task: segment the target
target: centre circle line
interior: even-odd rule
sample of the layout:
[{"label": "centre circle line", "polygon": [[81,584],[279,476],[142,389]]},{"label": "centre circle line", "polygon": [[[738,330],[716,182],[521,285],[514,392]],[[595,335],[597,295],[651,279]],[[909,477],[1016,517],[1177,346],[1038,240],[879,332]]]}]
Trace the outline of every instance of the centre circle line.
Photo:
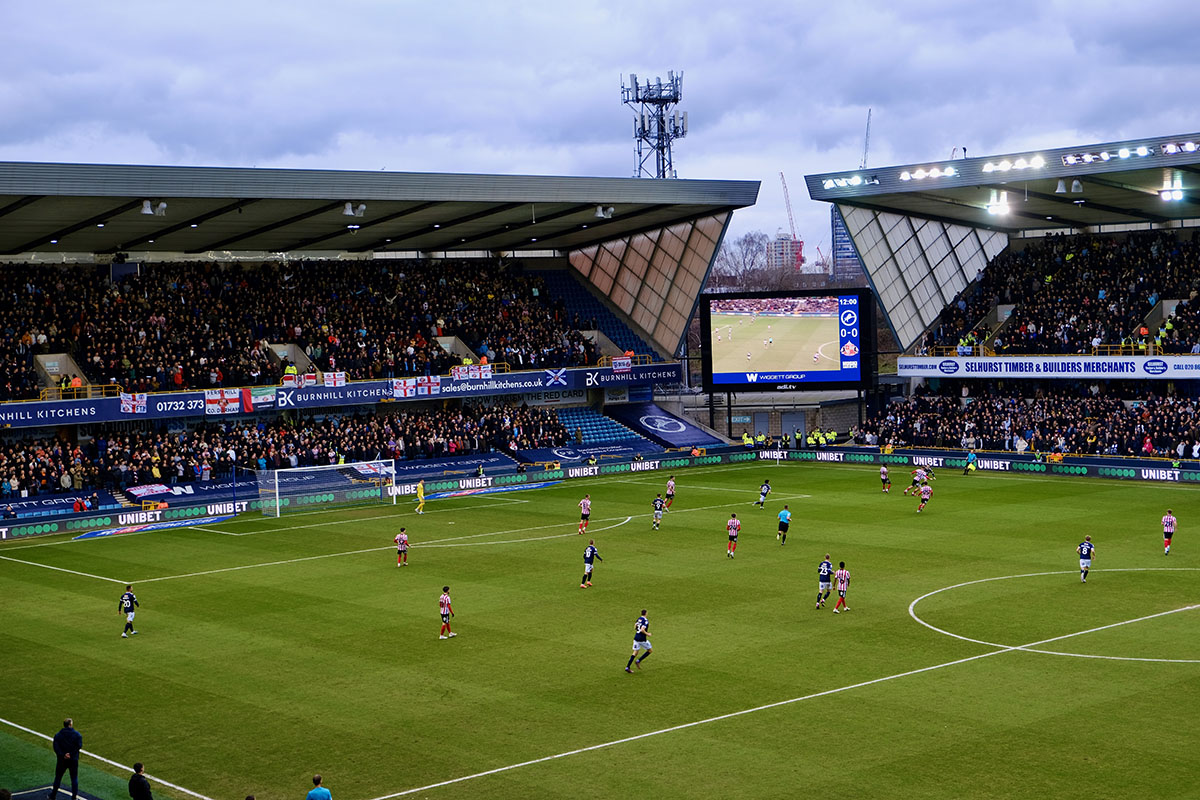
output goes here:
[{"label": "centre circle line", "polygon": [[[940,593],[972,585],[1004,580],[1055,575],[1075,574],[1076,570],[1058,570],[1052,571],[990,577],[968,581],[936,589],[917,598],[910,603],[908,610],[910,617],[923,626],[940,634],[964,641],[987,646],[1049,655],[1106,660],[1169,663],[1200,663],[1200,659],[1177,659],[1097,655],[1065,652],[1040,649],[1035,646],[1014,646],[967,637],[938,627],[926,621],[916,614],[915,608],[922,601]],[[1143,568],[1114,568],[1091,571],[1097,573],[1159,571],[1200,571],[1200,567],[1145,567]],[[1196,609],[1200,606],[1192,605],[1175,611]]]}]

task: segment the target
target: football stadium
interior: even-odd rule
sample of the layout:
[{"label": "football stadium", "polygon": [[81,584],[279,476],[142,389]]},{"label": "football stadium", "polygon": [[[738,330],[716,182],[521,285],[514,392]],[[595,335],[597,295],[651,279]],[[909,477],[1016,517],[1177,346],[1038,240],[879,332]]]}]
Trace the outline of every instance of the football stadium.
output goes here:
[{"label": "football stadium", "polygon": [[[870,287],[712,294],[703,291],[733,215],[757,202],[758,182],[24,163],[0,163],[3,401],[0,405],[0,589],[6,602],[0,706],[0,783],[20,799],[67,793],[76,770],[82,797],[122,799],[135,761],[159,798],[292,798],[319,773],[340,798],[789,797],[811,792],[894,798],[1194,797],[1200,678],[1200,560],[1191,534],[1200,515],[1200,238],[1200,133],[808,175]],[[901,350],[893,373],[880,373],[878,317]]]}]

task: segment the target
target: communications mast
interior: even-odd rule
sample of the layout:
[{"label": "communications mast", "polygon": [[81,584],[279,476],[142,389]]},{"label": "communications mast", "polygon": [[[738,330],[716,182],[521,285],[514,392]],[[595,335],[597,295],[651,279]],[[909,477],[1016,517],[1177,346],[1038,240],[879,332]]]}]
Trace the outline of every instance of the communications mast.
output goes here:
[{"label": "communications mast", "polygon": [[682,75],[669,70],[667,82],[657,78],[640,83],[636,74],[630,74],[630,85],[626,86],[622,77],[622,101],[634,110],[634,135],[636,150],[634,177],[677,178],[673,163],[672,146],[673,140],[687,136],[688,112],[680,112],[675,108],[682,98]]}]

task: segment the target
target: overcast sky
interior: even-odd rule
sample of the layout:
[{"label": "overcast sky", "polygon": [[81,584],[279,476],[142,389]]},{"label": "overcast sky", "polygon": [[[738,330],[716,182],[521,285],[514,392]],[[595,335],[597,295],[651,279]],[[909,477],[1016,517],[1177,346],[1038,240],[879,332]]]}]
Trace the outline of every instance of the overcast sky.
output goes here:
[{"label": "overcast sky", "polygon": [[675,145],[679,177],[761,180],[758,206],[736,214],[732,232],[787,229],[779,172],[788,177],[799,233],[812,249],[829,249],[828,206],[808,200],[803,175],[859,166],[868,107],[873,109],[869,163],[878,166],[946,158],[957,145],[976,155],[1200,130],[1200,3],[1169,0],[1154,3],[897,0],[868,2],[562,2],[246,1],[0,2],[0,160],[627,176],[634,168],[631,114],[620,102],[620,77],[683,71],[689,136]]}]

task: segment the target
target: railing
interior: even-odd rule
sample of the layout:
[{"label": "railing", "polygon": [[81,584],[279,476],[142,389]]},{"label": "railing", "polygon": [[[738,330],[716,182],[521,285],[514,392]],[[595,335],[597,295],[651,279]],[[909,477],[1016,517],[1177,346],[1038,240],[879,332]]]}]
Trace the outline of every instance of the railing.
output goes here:
[{"label": "railing", "polygon": [[[55,401],[60,400],[91,399],[101,397],[111,397],[119,395],[122,387],[115,385],[88,384],[80,387],[51,387],[43,388],[39,394],[39,399]],[[29,402],[27,401],[7,401],[11,402]]]},{"label": "railing", "polygon": [[1091,349],[1091,355],[1110,356],[1144,356],[1161,355],[1161,349],[1151,342],[1144,345],[1136,343],[1111,345],[1099,345]]}]

